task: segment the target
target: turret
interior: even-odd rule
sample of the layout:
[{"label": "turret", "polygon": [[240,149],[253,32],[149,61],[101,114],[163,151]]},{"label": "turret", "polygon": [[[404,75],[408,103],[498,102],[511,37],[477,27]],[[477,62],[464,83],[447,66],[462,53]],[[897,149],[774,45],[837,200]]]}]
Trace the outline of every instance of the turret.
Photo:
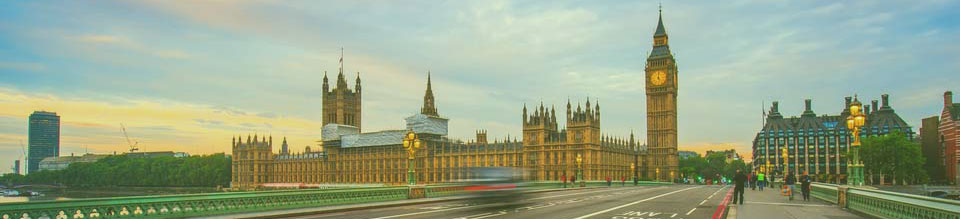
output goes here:
[{"label": "turret", "polygon": [[325,71],[324,70],[324,75],[322,81],[322,86],[324,97],[327,91],[328,93],[329,91],[329,85],[327,76],[327,72]]}]

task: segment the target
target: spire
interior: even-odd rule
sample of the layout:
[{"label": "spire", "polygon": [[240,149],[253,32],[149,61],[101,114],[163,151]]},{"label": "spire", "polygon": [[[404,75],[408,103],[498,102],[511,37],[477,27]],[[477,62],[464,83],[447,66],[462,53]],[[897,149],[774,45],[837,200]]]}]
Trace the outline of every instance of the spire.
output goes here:
[{"label": "spire", "polygon": [[434,96],[432,91],[431,80],[431,74],[429,70],[428,72],[428,77],[427,86],[424,97],[424,101],[423,106],[421,110],[421,114],[433,116],[439,116],[436,108],[434,103],[435,101]]},{"label": "spire", "polygon": [[328,92],[329,90],[329,85],[328,80],[327,73],[325,70],[324,73],[322,81],[322,87],[324,92]]},{"label": "spire", "polygon": [[654,37],[662,36],[666,36],[667,35],[663,24],[662,17],[662,5],[660,5],[658,12],[659,17],[658,22],[658,24],[655,32]]},{"label": "spire", "polygon": [[341,55],[339,61],[339,65],[340,65],[339,69],[337,85],[337,89],[346,89],[346,85],[347,86],[345,78],[343,74],[343,49],[341,46]]},{"label": "spire", "polygon": [[281,154],[287,154],[289,153],[288,149],[288,145],[287,142],[286,137],[283,137],[283,139],[281,147]]},{"label": "spire", "polygon": [[359,93],[361,89],[361,84],[360,73],[358,70],[357,75],[355,82],[355,92],[357,92]]}]

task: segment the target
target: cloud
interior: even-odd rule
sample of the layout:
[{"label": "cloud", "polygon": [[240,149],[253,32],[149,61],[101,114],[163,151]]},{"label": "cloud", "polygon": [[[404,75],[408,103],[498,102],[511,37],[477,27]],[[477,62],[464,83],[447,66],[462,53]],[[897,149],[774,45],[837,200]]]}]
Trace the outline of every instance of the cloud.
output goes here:
[{"label": "cloud", "polygon": [[81,44],[80,47],[89,52],[101,55],[110,55],[104,53],[109,53],[118,49],[130,51],[159,58],[176,59],[185,59],[192,58],[192,55],[184,51],[176,49],[169,49],[159,48],[155,46],[149,46],[145,44],[127,37],[112,35],[99,35],[94,34],[90,35],[85,35],[67,36],[66,38]]},{"label": "cloud", "polygon": [[29,62],[8,62],[0,61],[0,70],[7,69],[7,70],[20,71],[41,72],[47,70],[47,66],[41,63]]}]

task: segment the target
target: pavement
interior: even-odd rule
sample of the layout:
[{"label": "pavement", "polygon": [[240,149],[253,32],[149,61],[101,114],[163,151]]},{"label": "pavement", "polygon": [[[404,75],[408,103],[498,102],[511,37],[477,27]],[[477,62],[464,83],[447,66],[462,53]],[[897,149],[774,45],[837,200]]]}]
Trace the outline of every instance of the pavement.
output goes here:
[{"label": "pavement", "polygon": [[[382,207],[356,208],[358,210],[336,211],[303,211],[293,214],[276,213],[285,218],[362,218],[379,219],[402,218],[447,218],[470,219],[493,218],[560,218],[583,219],[587,218],[622,219],[644,219],[667,218],[673,219],[696,218],[710,218],[723,208],[719,208],[731,187],[715,185],[668,185],[664,186],[613,187],[586,189],[570,189],[528,194],[524,195],[519,203],[512,205],[500,203],[481,202],[475,199],[457,199],[420,203],[411,203]],[[260,214],[253,217],[264,217],[268,215]],[[241,215],[232,215],[233,219]]]},{"label": "pavement", "polygon": [[795,195],[794,200],[790,201],[786,196],[782,196],[779,189],[772,189],[768,188],[763,191],[746,189],[744,195],[745,204],[741,205],[730,203],[728,219],[761,219],[765,218],[788,219],[802,218],[803,219],[850,219],[869,218],[845,210],[831,203],[816,198],[812,196],[810,201],[803,201],[798,187]]}]

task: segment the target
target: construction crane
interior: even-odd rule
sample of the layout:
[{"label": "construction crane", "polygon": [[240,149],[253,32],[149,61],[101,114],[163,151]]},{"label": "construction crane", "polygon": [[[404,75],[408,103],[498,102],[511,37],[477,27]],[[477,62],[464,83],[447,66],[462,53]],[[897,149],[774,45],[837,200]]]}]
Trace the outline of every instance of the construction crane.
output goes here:
[{"label": "construction crane", "polygon": [[132,153],[139,150],[138,146],[139,142],[137,141],[131,141],[131,140],[128,135],[124,125],[121,123],[120,123],[122,131],[130,148],[128,152]]}]

